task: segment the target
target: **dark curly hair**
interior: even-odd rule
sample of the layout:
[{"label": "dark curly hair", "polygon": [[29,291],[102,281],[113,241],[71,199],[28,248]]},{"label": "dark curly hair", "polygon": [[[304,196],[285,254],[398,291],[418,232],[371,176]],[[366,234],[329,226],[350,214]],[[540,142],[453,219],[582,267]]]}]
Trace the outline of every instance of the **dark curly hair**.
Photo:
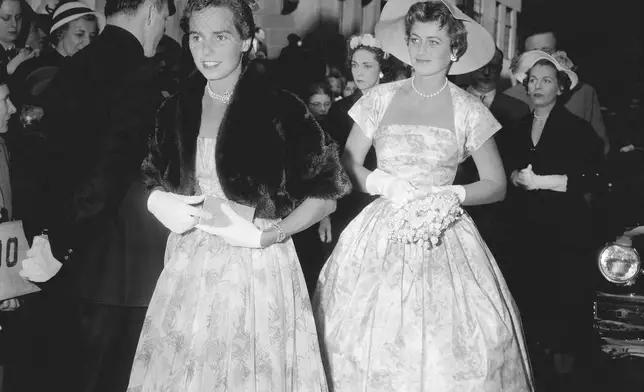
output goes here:
[{"label": "dark curly hair", "polygon": [[359,50],[364,50],[369,52],[373,54],[381,69],[384,67],[384,61],[385,53],[382,49],[370,46],[364,45],[359,45],[352,49],[349,45],[350,41],[355,37],[351,37],[347,42],[348,51],[347,64],[348,68],[351,69],[352,59],[353,61],[353,55]]},{"label": "dark curly hair", "polygon": [[253,39],[255,34],[256,27],[253,16],[253,12],[248,0],[188,0],[182,17],[180,21],[180,26],[184,34],[189,34],[189,23],[193,13],[202,11],[211,7],[224,7],[229,9],[234,16],[234,25],[242,40]]},{"label": "dark curly hair", "polygon": [[556,72],[557,82],[562,93],[559,98],[563,103],[567,102],[571,95],[571,88],[572,82],[567,73],[562,71],[559,71],[554,64],[550,61],[546,59],[540,59],[526,72],[526,76],[523,81],[523,84],[527,91],[531,71],[536,65],[543,66],[549,66]]},{"label": "dark curly hair", "polygon": [[418,22],[423,23],[436,22],[442,30],[447,25],[447,34],[450,39],[451,50],[458,59],[467,51],[467,33],[463,21],[456,19],[446,5],[439,1],[424,1],[413,4],[404,19],[405,35],[408,44],[412,26]]}]

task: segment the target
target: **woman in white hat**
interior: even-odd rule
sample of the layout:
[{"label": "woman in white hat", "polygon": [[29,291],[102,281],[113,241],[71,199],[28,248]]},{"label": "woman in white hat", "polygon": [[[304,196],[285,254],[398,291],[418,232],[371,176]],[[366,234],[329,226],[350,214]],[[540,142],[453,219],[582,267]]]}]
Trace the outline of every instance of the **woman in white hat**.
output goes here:
[{"label": "woman in white hat", "polygon": [[[428,248],[421,243],[392,242],[387,228],[400,207],[432,193],[451,192],[452,202],[470,205],[490,203],[503,199],[506,186],[504,170],[492,137],[501,127],[481,101],[450,83],[446,75],[470,72],[489,62],[496,48],[490,34],[451,4],[444,1],[389,0],[383,11],[375,32],[384,49],[415,69],[414,78],[373,87],[349,112],[356,123],[348,139],[343,160],[357,187],[381,197],[365,208],[346,228],[321,274],[314,303],[331,381],[335,392],[364,391],[517,392],[532,391],[532,377],[518,312],[494,259],[469,216],[461,216],[444,232],[438,243]],[[451,186],[459,163],[471,155],[475,160],[481,180],[465,186]],[[378,158],[378,169],[370,171],[363,167],[364,156],[373,144]]]},{"label": "woman in white hat", "polygon": [[[18,104],[24,103],[43,89],[45,84],[54,76],[57,69],[61,66],[72,56],[86,46],[101,32],[105,25],[105,18],[102,13],[94,11],[82,2],[61,2],[52,13],[49,39],[50,47],[38,57],[26,61],[19,66],[14,75],[13,80],[17,87],[16,96]],[[37,75],[34,71],[40,71]]]},{"label": "woman in white hat", "polygon": [[589,345],[592,329],[590,293],[586,293],[587,282],[592,280],[594,265],[587,262],[594,257],[591,209],[584,196],[596,192],[603,186],[602,178],[603,143],[588,122],[572,114],[565,106],[566,99],[579,80],[571,69],[573,65],[564,52],[557,52],[551,55],[541,51],[529,51],[521,57],[514,75],[526,88],[535,111],[521,120],[504,144],[505,165],[512,184],[508,198],[511,214],[516,219],[517,237],[513,242],[520,249],[530,249],[522,262],[531,266],[529,276],[515,276],[520,283],[515,294],[525,322],[528,341],[532,346],[546,348],[552,353],[549,359],[558,373],[566,374],[572,371],[576,359],[590,358]]},{"label": "woman in white hat", "polygon": [[65,57],[72,56],[77,52],[89,44],[102,30],[105,26],[105,18],[102,13],[94,11],[82,2],[67,2],[59,5],[52,15],[52,25],[50,31],[50,38],[54,46],[59,54]]}]

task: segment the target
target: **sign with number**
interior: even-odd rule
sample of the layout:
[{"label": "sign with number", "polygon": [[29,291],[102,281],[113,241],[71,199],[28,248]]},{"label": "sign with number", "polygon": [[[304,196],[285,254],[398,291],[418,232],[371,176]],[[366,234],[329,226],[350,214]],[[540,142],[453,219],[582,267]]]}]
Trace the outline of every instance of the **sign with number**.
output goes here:
[{"label": "sign with number", "polygon": [[13,221],[0,224],[0,301],[5,299],[12,298],[39,291],[38,287],[32,283],[22,278],[19,273],[22,267],[21,262],[26,256],[28,245],[24,232],[21,221]]}]

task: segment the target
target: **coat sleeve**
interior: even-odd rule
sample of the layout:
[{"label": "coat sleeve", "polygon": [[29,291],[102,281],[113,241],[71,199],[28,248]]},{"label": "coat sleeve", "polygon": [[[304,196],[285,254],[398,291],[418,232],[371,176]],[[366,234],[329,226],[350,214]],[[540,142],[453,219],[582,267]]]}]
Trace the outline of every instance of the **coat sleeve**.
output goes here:
[{"label": "coat sleeve", "polygon": [[176,116],[177,96],[175,95],[167,99],[160,107],[156,116],[155,130],[150,135],[148,141],[148,152],[146,157],[141,164],[141,168],[143,181],[146,191],[150,193],[158,189],[166,191],[172,191],[168,181],[169,172],[171,167],[170,163],[173,159],[173,153],[176,149],[177,142],[175,133],[171,131],[174,118]]},{"label": "coat sleeve", "polygon": [[578,145],[579,157],[577,164],[571,167],[566,174],[568,178],[567,188],[568,192],[585,193],[591,193],[596,191],[604,185],[605,179],[604,173],[603,142],[594,132],[590,124],[583,120],[577,121],[577,131],[576,144]]},{"label": "coat sleeve", "polygon": [[286,189],[292,199],[302,201],[307,198],[332,199],[338,199],[348,194],[351,190],[351,182],[340,162],[337,144],[319,125],[304,103],[292,95],[284,93],[283,105],[284,115],[281,124],[285,145],[286,163]]},{"label": "coat sleeve", "polygon": [[[130,83],[128,87],[106,91],[96,100],[87,100],[87,95],[77,93],[83,89],[72,89],[78,98],[74,104],[59,105],[54,103],[45,107],[46,117],[51,116],[51,122],[47,128],[51,132],[48,149],[50,166],[49,170],[52,183],[46,202],[48,212],[43,228],[48,230],[54,256],[59,259],[69,254],[84,241],[85,235],[105,211],[118,208],[132,184],[140,178],[139,166],[145,156],[147,135],[153,130],[155,107],[160,100],[158,93],[146,84]],[[78,82],[78,78],[71,78],[72,82]],[[98,111],[97,106],[104,108]],[[54,163],[61,160],[61,164]]]}]

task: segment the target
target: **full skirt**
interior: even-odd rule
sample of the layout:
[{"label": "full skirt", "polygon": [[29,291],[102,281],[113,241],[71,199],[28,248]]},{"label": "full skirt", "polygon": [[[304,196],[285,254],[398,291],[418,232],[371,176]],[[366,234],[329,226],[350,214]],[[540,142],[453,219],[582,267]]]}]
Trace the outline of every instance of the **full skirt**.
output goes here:
[{"label": "full skirt", "polygon": [[493,257],[469,216],[465,215],[447,231],[438,246],[428,250],[415,245],[395,243],[389,240],[386,225],[387,220],[395,211],[387,200],[378,199],[365,208],[347,227],[321,273],[314,301],[318,331],[323,346],[330,386],[334,392],[382,391],[457,392],[519,392],[532,391],[532,375],[518,311]]},{"label": "full skirt", "polygon": [[[230,246],[219,238],[198,229],[184,235],[171,235],[168,241],[165,268],[159,280],[146,317],[133,367],[128,392],[276,391],[285,392],[310,391],[327,391],[326,382],[309,298],[292,240],[263,249],[251,249]],[[260,227],[267,227],[270,222],[257,219],[255,223]]]}]

